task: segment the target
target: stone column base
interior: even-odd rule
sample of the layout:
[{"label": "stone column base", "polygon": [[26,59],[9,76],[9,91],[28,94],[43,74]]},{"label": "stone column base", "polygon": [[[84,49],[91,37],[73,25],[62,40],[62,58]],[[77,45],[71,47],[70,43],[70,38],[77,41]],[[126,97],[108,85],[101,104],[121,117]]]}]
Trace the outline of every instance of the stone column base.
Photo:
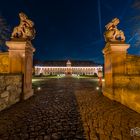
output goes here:
[{"label": "stone column base", "polygon": [[34,91],[33,89],[30,90],[23,93],[23,99],[25,100],[31,97],[32,95],[33,97]]}]

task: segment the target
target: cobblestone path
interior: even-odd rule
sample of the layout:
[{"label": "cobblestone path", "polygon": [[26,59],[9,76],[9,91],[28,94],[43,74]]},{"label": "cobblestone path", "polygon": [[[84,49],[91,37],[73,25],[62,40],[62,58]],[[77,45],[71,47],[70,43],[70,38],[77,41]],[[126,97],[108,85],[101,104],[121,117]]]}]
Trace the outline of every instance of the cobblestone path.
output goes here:
[{"label": "cobblestone path", "polygon": [[[102,95],[101,92],[96,90],[97,82],[91,79],[80,79],[64,78],[62,79],[50,79],[43,81],[39,81],[34,84],[35,92],[35,96],[26,101],[23,101],[14,105],[8,109],[0,112],[0,140],[36,140],[93,140],[140,140],[140,137],[130,135],[130,130],[136,127],[140,127],[140,115],[134,111],[116,102],[110,100]],[[41,88],[40,90],[37,90],[37,86]]]}]

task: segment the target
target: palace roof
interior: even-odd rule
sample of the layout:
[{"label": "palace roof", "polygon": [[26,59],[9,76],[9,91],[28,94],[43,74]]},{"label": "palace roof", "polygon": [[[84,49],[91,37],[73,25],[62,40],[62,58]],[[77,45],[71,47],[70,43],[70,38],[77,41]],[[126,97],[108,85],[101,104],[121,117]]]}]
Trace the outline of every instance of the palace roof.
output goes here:
[{"label": "palace roof", "polygon": [[[34,66],[56,66],[65,67],[67,63],[68,60],[54,60],[40,61],[34,60]],[[82,67],[80,66],[85,67],[83,66],[87,67],[90,66],[88,67],[93,66],[98,66],[102,64],[98,64],[93,61],[87,61],[89,60],[85,61],[87,60],[82,61],[84,60],[70,60],[71,64],[71,66],[77,66]]]}]

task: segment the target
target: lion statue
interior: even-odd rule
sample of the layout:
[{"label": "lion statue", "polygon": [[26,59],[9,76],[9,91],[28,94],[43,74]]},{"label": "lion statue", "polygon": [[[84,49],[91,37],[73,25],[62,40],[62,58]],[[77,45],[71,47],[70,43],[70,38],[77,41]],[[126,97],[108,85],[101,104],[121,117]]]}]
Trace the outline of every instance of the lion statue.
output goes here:
[{"label": "lion statue", "polygon": [[28,18],[25,14],[21,12],[22,13],[19,13],[20,20],[20,24],[16,27],[14,29],[12,33],[11,39],[12,38],[13,39],[17,39],[30,40],[34,39],[35,35],[34,23],[30,20]]},{"label": "lion statue", "polygon": [[124,42],[125,41],[125,37],[123,31],[122,30],[118,30],[117,27],[117,26],[120,22],[121,21],[117,18],[114,18],[112,21],[105,26],[106,28],[106,32],[105,30],[104,37],[106,42]]}]

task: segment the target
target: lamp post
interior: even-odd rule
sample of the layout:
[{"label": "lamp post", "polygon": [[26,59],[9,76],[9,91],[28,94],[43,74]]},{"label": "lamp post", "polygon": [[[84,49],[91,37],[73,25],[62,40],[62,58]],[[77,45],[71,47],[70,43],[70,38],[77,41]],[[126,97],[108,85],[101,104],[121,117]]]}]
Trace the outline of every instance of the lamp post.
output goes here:
[{"label": "lamp post", "polygon": [[102,86],[102,80],[103,74],[101,70],[100,71],[99,69],[98,74],[99,83],[98,83],[101,88]]}]

